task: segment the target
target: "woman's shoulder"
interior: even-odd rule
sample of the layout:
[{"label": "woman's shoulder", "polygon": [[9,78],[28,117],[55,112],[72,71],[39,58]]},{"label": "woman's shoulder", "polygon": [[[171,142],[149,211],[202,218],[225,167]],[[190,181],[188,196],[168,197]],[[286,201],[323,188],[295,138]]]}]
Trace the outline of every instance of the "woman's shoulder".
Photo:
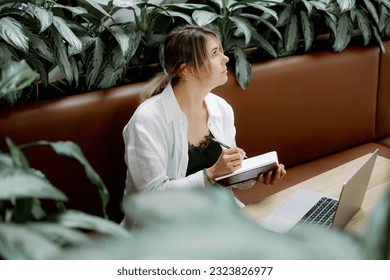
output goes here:
[{"label": "woman's shoulder", "polygon": [[133,120],[141,120],[139,121],[149,120],[160,116],[162,111],[162,107],[160,99],[158,95],[149,98],[141,103],[137,108],[133,114],[132,117]]}]

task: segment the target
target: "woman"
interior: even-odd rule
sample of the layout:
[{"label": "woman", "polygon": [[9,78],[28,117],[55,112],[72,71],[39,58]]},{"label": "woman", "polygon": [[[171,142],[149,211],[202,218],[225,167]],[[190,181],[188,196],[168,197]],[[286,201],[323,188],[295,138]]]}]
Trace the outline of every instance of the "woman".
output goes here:
[{"label": "woman", "polygon": [[[125,195],[140,191],[146,191],[176,188],[186,189],[195,188],[203,188],[215,183],[215,178],[232,172],[240,168],[245,155],[244,151],[235,145],[235,131],[233,110],[225,100],[209,92],[214,88],[227,82],[227,63],[229,59],[224,53],[220,42],[216,34],[206,28],[197,26],[181,26],[170,32],[165,41],[165,70],[149,82],[141,98],[142,102],[124,129],[123,134],[125,145],[125,160],[128,166]],[[274,184],[285,175],[284,165],[281,165],[272,177],[272,172],[258,178],[266,184]],[[234,148],[222,149],[218,143],[211,141],[211,136]],[[255,179],[236,187],[249,187],[254,185]]]}]

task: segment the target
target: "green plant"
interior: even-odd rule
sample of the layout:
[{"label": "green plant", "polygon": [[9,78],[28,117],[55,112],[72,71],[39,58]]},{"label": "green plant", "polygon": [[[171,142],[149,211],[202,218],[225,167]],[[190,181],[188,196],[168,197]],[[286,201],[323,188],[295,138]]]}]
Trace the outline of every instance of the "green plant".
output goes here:
[{"label": "green plant", "polygon": [[[382,39],[383,38],[382,33],[386,30],[387,20],[386,11],[390,6],[390,2],[386,0],[383,1],[353,0],[344,1],[338,0],[329,3],[337,17],[326,17],[325,20],[331,31],[333,39],[332,47],[334,51],[339,52],[345,49],[350,42],[353,36],[362,36],[364,45],[371,43],[374,37],[383,52],[384,50]],[[379,14],[381,14],[381,22],[380,19]]]},{"label": "green plant", "polygon": [[258,1],[246,0],[242,1],[224,0],[213,0],[211,4],[204,9],[197,10],[192,13],[192,17],[196,23],[201,26],[208,26],[215,30],[220,36],[223,48],[226,52],[233,51],[235,59],[235,71],[236,79],[240,86],[244,89],[250,84],[251,66],[247,59],[244,49],[252,46],[258,46],[274,57],[278,56],[273,46],[257,31],[257,26],[262,23],[280,37],[279,31],[274,27],[274,23],[278,18],[276,12],[267,7],[267,1]]},{"label": "green plant", "polygon": [[135,25],[136,32],[140,35],[140,41],[136,51],[129,65],[129,72],[126,77],[126,81],[131,81],[146,80],[157,71],[155,68],[153,73],[147,73],[148,67],[158,64],[163,65],[163,45],[166,35],[172,27],[173,23],[178,24],[184,22],[188,24],[195,24],[189,14],[191,10],[205,7],[206,5],[185,3],[187,1],[147,0],[115,0],[109,2],[108,6],[113,7],[113,21]]},{"label": "green plant", "polygon": [[[109,88],[117,85],[123,81],[126,71],[129,66],[129,62],[139,45],[140,36],[133,24],[123,23],[117,23],[111,19],[115,9],[113,6],[104,6],[92,0],[85,0],[85,5],[88,9],[81,7],[68,7],[72,12],[72,20],[68,20],[68,26],[74,33],[81,43],[79,49],[71,45],[67,53],[64,49],[62,55],[74,59],[78,63],[73,63],[62,66],[58,65],[66,77],[66,82],[60,87],[64,92],[70,90],[78,92],[102,88]],[[75,83],[68,77],[70,73],[76,73],[79,79]],[[93,13],[89,12],[93,9]]]},{"label": "green plant", "polygon": [[24,60],[17,62],[12,61],[0,67],[1,78],[0,76],[0,103],[3,99],[7,105],[11,104],[12,105],[17,101],[21,94],[23,89],[30,86],[38,78],[38,74],[31,69]]},{"label": "green plant", "polygon": [[181,9],[192,9],[194,5],[166,3],[171,1],[120,0],[108,1],[104,4],[99,4],[91,0],[83,0],[96,12],[80,14],[78,26],[76,33],[83,45],[81,52],[74,55],[79,59],[78,70],[80,74],[85,76],[85,84],[76,87],[79,89],[90,90],[102,88],[109,88],[122,83],[138,81],[143,78],[137,74],[144,73],[145,65],[159,62],[158,49],[159,45],[163,42],[171,22],[165,19],[181,18],[185,20],[191,19],[185,13],[181,13]]},{"label": "green plant", "polygon": [[98,241],[92,244],[62,251],[58,254],[51,257],[58,259],[151,259],[233,259],[280,259],[284,260],[295,259],[307,260],[314,259],[332,260],[337,259],[388,259],[390,247],[389,242],[390,193],[379,203],[369,219],[372,223],[367,236],[358,237],[346,232],[331,229],[327,230],[311,226],[304,227],[286,234],[280,234],[269,231],[249,219],[238,209],[229,191],[224,189],[215,188],[211,189],[191,191],[175,190],[137,194],[129,197],[124,202],[124,209],[127,215],[140,225],[139,229],[133,233],[133,239],[120,238],[103,243]]},{"label": "green plant", "polygon": [[[92,236],[107,236],[128,237],[129,233],[114,223],[104,218],[90,215],[77,210],[66,209],[65,205],[67,198],[65,194],[50,183],[43,173],[31,167],[22,150],[29,147],[45,145],[50,147],[58,154],[77,161],[84,167],[87,176],[92,183],[96,185],[100,194],[104,211],[109,197],[104,184],[84,156],[78,145],[73,142],[57,142],[39,141],[17,146],[8,137],[6,141],[9,151],[8,153],[0,152],[0,258],[11,259],[30,259],[43,258],[47,255],[60,251],[65,247],[78,246],[83,243],[92,241]],[[54,203],[54,210],[48,212],[45,207],[50,209],[49,202]]]},{"label": "green plant", "polygon": [[[384,52],[383,40],[390,37],[390,0],[321,0],[317,1],[307,0],[210,0],[183,0],[179,1],[163,0],[71,0],[3,0],[0,5],[0,68],[7,61],[17,61],[25,60],[32,70],[39,74],[38,80],[45,88],[49,85],[60,91],[62,95],[112,87],[121,84],[147,80],[164,64],[161,47],[167,33],[175,26],[182,23],[204,25],[212,28],[219,34],[226,53],[233,58],[236,79],[239,85],[244,89],[250,84],[251,62],[260,59],[267,59],[311,51],[320,46],[326,46],[337,52],[344,50],[351,42],[365,45],[376,42]],[[55,76],[53,69],[60,72],[58,83],[53,84]],[[45,97],[50,97],[49,90]]]},{"label": "green plant", "polygon": [[41,81],[46,87],[49,81],[48,73],[52,67],[57,66],[63,71],[67,80],[76,84],[78,83],[78,73],[72,66],[77,64],[72,54],[80,52],[82,48],[82,44],[80,40],[69,27],[65,13],[76,16],[86,12],[81,8],[64,6],[50,0],[5,0],[0,7],[0,47],[3,57],[2,61],[17,61],[25,59],[32,69],[39,73]]},{"label": "green plant", "polygon": [[101,16],[97,17],[87,12],[85,8],[79,6],[75,7],[59,4],[53,0],[7,0],[0,7],[0,47],[1,61],[18,61],[25,59],[32,69],[39,73],[41,81],[45,87],[49,82],[49,72],[56,67],[61,71],[68,89],[76,91],[110,87],[115,86],[121,79],[135,50],[138,46],[139,39],[132,25],[126,24],[106,24],[106,19],[111,17],[102,6],[92,0],[87,0],[91,7],[99,11]]},{"label": "green plant", "polygon": [[281,56],[291,55],[297,52],[301,48],[305,52],[310,50],[316,37],[323,32],[325,32],[323,28],[324,26],[322,19],[325,17],[335,18],[332,12],[329,8],[329,0],[312,1],[302,0],[292,0],[290,1],[278,1],[272,6],[278,14],[278,21],[276,25],[277,27],[283,35],[277,43],[278,55]]}]

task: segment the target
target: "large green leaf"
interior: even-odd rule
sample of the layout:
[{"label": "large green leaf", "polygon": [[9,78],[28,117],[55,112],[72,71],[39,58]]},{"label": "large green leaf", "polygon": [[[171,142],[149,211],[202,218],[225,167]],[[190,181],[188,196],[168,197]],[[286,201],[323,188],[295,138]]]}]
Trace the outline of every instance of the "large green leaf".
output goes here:
[{"label": "large green leaf", "polygon": [[68,56],[68,50],[62,39],[62,38],[58,32],[52,27],[50,27],[51,31],[52,41],[52,45],[54,57],[54,61],[55,61],[59,68],[64,74],[66,79],[71,83],[74,79],[74,70]]},{"label": "large green leaf", "polygon": [[252,220],[248,219],[237,207],[229,190],[217,188],[207,190],[169,190],[161,192],[145,192],[127,197],[124,202],[124,210],[130,219],[139,223],[140,227],[133,234],[133,238],[110,240],[78,247],[68,252],[63,250],[61,255],[55,258],[60,259],[137,259],[187,259],[195,260],[211,259],[224,260],[251,259],[255,260],[276,259],[286,260],[299,259],[341,259],[350,260],[363,258],[362,243],[346,232],[335,230],[325,230],[313,227],[307,227],[293,233],[281,234],[266,230]]},{"label": "large green leaf", "polygon": [[374,20],[377,25],[379,24],[379,18],[376,8],[372,2],[373,1],[363,0],[367,9],[367,10],[370,14],[371,16]]},{"label": "large green leaf", "polygon": [[340,8],[341,12],[345,12],[353,8],[355,5],[356,0],[337,0],[337,2]]},{"label": "large green leaf", "polygon": [[240,33],[244,34],[245,42],[245,46],[247,46],[250,42],[252,37],[251,28],[252,27],[250,23],[246,20],[240,17],[235,16],[231,16],[230,19],[230,20],[234,22],[239,32]]},{"label": "large green leaf", "polygon": [[244,4],[244,8],[245,6],[249,6],[260,10],[264,12],[264,14],[272,16],[276,21],[278,20],[278,16],[276,12],[273,10],[265,6],[264,5],[261,1],[252,2],[248,1],[247,4]]},{"label": "large green leaf", "polygon": [[104,183],[99,175],[93,168],[85,157],[82,151],[79,146],[75,143],[71,141],[60,141],[56,142],[42,141],[38,141],[19,146],[23,148],[35,146],[49,146],[58,154],[72,160],[75,160],[81,164],[84,168],[86,175],[90,182],[96,186],[100,195],[102,202],[104,215],[106,216],[106,206],[109,200],[109,194],[107,189]]},{"label": "large green leaf", "polygon": [[101,38],[97,37],[99,38],[94,38],[94,42],[93,46],[91,46],[90,50],[87,54],[86,76],[86,80],[87,88],[91,89],[95,87],[99,84],[100,80],[99,79],[99,75],[102,69],[103,62],[105,54],[105,47],[103,42]]},{"label": "large green leaf", "polygon": [[373,32],[375,37],[377,41],[377,43],[378,43],[382,53],[385,53],[386,51],[386,50],[383,44],[381,35],[375,26],[374,28],[373,26]]},{"label": "large green leaf", "polygon": [[139,36],[132,36],[136,34],[133,33],[139,34],[138,32],[133,29],[129,28],[129,26],[127,25],[112,25],[114,26],[106,27],[115,38],[119,45],[122,52],[122,55],[125,57],[129,56],[129,54],[134,53],[135,50],[138,46],[139,40],[134,40]]},{"label": "large green leaf", "polygon": [[294,53],[297,49],[299,40],[300,34],[298,27],[298,19],[297,15],[293,14],[292,13],[290,19],[287,24],[284,35],[284,46],[287,53],[290,54]]},{"label": "large green leaf", "polygon": [[242,89],[246,89],[249,84],[250,84],[251,74],[251,65],[247,60],[247,58],[245,52],[240,48],[235,46],[234,50],[235,62],[236,60],[235,67],[235,76],[238,83]]},{"label": "large green leaf", "polygon": [[390,9],[390,0],[379,0],[379,2],[378,0],[379,4],[384,6]]},{"label": "large green leaf", "polygon": [[329,15],[330,14],[325,14],[324,17],[326,25],[330,28],[331,33],[335,36],[335,35],[337,32],[337,18],[335,18]]},{"label": "large green leaf", "polygon": [[0,18],[0,38],[1,38],[9,44],[14,47],[23,51],[24,52],[28,52],[29,46],[29,41],[28,37],[24,33],[22,25],[17,21],[11,17],[5,16],[7,17]]},{"label": "large green leaf", "polygon": [[[0,6],[1,8],[1,5],[14,4],[16,3],[14,2],[24,2],[22,1],[8,0],[2,0]],[[23,0],[25,1],[27,0]]]},{"label": "large green leaf", "polygon": [[64,19],[61,18],[57,16],[53,16],[53,24],[59,33],[62,37],[64,39],[71,45],[72,45],[75,50],[76,54],[77,53],[81,52],[82,48],[82,44],[80,40],[79,39],[68,26]]},{"label": "large green leaf", "polygon": [[78,63],[73,55],[69,59],[69,61],[73,70],[73,84],[74,88],[78,88],[79,79],[80,77]]},{"label": "large green leaf", "polygon": [[251,14],[243,13],[242,12],[241,16],[250,19],[252,19],[260,23],[260,22],[267,26],[270,30],[274,32],[281,40],[282,38],[282,36],[279,30],[275,27],[273,23],[272,23],[266,19],[260,16]]},{"label": "large green leaf", "polygon": [[85,230],[89,230],[103,234],[123,238],[129,237],[131,236],[130,232],[119,226],[118,224],[106,219],[84,213],[79,211],[73,210],[67,210],[64,212],[59,214],[52,217],[57,223],[66,227],[72,228],[76,228]]},{"label": "large green leaf", "polygon": [[308,15],[309,14],[311,13],[313,9],[313,4],[312,6],[311,2],[304,0],[300,1],[304,4],[307,10]]},{"label": "large green leaf", "polygon": [[254,30],[252,33],[253,38],[254,38],[257,43],[258,47],[262,48],[263,49],[272,56],[277,58],[277,54],[275,50],[269,41],[267,40],[257,32]]},{"label": "large green leaf", "polygon": [[170,13],[172,9],[176,9],[178,8],[188,10],[196,10],[205,8],[209,8],[210,7],[209,5],[193,3],[175,3],[171,4],[166,4],[165,7],[168,8],[168,9]]},{"label": "large green leaf", "polygon": [[13,167],[13,162],[12,157],[8,154],[4,153],[0,151],[0,169],[7,167]]},{"label": "large green leaf", "polygon": [[185,13],[180,12],[176,11],[169,11],[166,15],[171,17],[173,20],[174,22],[174,18],[180,18],[184,20],[189,24],[194,24],[193,18]]},{"label": "large green leaf", "polygon": [[17,168],[25,169],[29,169],[30,167],[29,163],[26,157],[19,147],[14,144],[12,140],[8,137],[4,140],[6,140],[6,143],[9,150],[9,154],[11,155],[13,162],[13,166]]},{"label": "large green leaf", "polygon": [[18,260],[39,259],[46,259],[50,255],[58,254],[60,251],[60,247],[49,239],[26,226],[0,222],[0,259]]},{"label": "large green leaf", "polygon": [[[381,4],[379,8],[379,28],[380,32],[384,32],[386,27],[389,23],[390,17],[389,8],[388,7],[382,4]],[[385,35],[386,37],[386,34]]]},{"label": "large green leaf", "polygon": [[95,43],[95,37],[86,36],[80,35],[79,40],[80,40],[82,44],[82,47],[81,51],[76,49],[72,46],[70,45],[68,48],[68,52],[69,56],[72,56],[78,53],[79,52],[85,52],[91,45]]},{"label": "large green leaf", "polygon": [[303,33],[305,45],[305,51],[308,51],[311,47],[314,40],[314,28],[313,23],[309,16],[307,15],[305,11],[301,10],[300,12],[300,16]]},{"label": "large green leaf", "polygon": [[200,26],[204,26],[209,24],[211,23],[218,18],[219,18],[219,15],[215,13],[207,11],[200,10],[196,10],[192,13],[192,17],[195,22]]},{"label": "large green leaf", "polygon": [[335,40],[332,46],[332,47],[335,52],[339,52],[345,49],[348,45],[351,39],[352,35],[353,26],[351,21],[347,13],[343,13],[339,18],[337,24],[335,36]]},{"label": "large green leaf", "polygon": [[[53,6],[53,8],[57,8],[66,10],[72,12],[73,15],[83,15],[88,13],[88,11],[84,8],[80,6],[72,6],[57,4],[59,3],[54,3]],[[98,5],[100,4],[95,3]]]},{"label": "large green leaf", "polygon": [[104,66],[104,70],[102,74],[102,79],[99,85],[100,88],[110,88],[116,85],[122,80],[125,73],[125,67],[119,68],[115,68],[110,64],[108,64]]},{"label": "large green leaf", "polygon": [[53,186],[47,179],[42,176],[39,176],[36,170],[30,169],[6,168],[0,169],[0,199],[5,200],[10,200],[18,198],[29,198],[50,199],[62,201],[67,201],[66,196],[60,191]]},{"label": "large green leaf", "polygon": [[210,2],[212,2],[216,4],[217,4],[217,6],[221,9],[223,9],[224,5],[224,1],[227,1],[225,0],[210,0]]},{"label": "large green leaf", "polygon": [[36,71],[39,75],[39,79],[38,77],[39,82],[43,84],[45,88],[48,84],[48,74],[47,61],[42,59],[40,56],[35,55],[35,52],[30,52],[25,54],[25,60],[27,61],[29,65],[33,65],[34,67],[34,71]]},{"label": "large green leaf", "polygon": [[[317,0],[307,1],[306,0],[303,2],[306,2],[313,7],[320,11],[327,11],[329,8],[329,4],[330,0],[324,1],[315,1]],[[309,9],[312,10],[312,8]],[[308,11],[309,13],[309,10]]]},{"label": "large green leaf", "polygon": [[41,33],[47,29],[53,22],[53,14],[50,10],[42,8],[38,6],[28,3],[28,10],[32,16],[39,20],[40,25],[40,29],[39,32]]},{"label": "large green leaf", "polygon": [[7,63],[14,62],[18,62],[21,60],[18,55],[15,51],[15,49],[9,45],[5,43],[0,41],[0,68],[7,64]]},{"label": "large green leaf", "polygon": [[22,61],[18,62],[11,62],[4,67],[1,72],[0,91],[0,98],[6,95],[12,94],[25,88],[32,84],[38,77],[37,73],[32,70],[23,59]]},{"label": "large green leaf", "polygon": [[366,15],[364,11],[362,10],[357,9],[356,12],[356,17],[359,28],[361,30],[364,41],[364,45],[366,45],[370,43],[372,34],[372,28],[369,19]]},{"label": "large green leaf", "polygon": [[46,239],[52,242],[61,246],[66,246],[79,245],[86,244],[92,240],[85,234],[78,230],[73,229],[60,224],[61,223],[45,222],[32,222],[24,225],[28,228],[42,235]]},{"label": "large green leaf", "polygon": [[373,210],[368,220],[367,232],[364,239],[365,239],[367,257],[371,259],[377,259],[390,260],[390,192],[388,191],[381,199],[377,205]]},{"label": "large green leaf", "polygon": [[46,38],[40,36],[36,34],[27,28],[24,29],[24,30],[26,34],[29,38],[31,43],[31,49],[32,49],[42,58],[51,62],[53,62],[53,54],[47,43]]},{"label": "large green leaf", "polygon": [[111,16],[100,4],[93,0],[83,0],[86,2],[90,5],[95,9],[101,13],[106,17],[109,17],[110,19]]},{"label": "large green leaf", "polygon": [[278,16],[278,20],[276,24],[277,27],[280,27],[286,25],[291,17],[293,13],[292,14],[292,10],[290,6],[285,6],[287,7],[284,7]]},{"label": "large green leaf", "polygon": [[141,0],[113,0],[112,4],[116,7],[126,8],[130,7],[135,6],[138,4],[142,4],[144,2]]}]

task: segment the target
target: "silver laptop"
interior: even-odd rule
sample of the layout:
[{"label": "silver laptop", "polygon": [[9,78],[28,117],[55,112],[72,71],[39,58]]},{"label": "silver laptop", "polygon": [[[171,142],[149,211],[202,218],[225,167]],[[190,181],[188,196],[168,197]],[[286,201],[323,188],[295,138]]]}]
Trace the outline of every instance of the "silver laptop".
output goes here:
[{"label": "silver laptop", "polygon": [[327,228],[331,227],[344,228],[345,226],[360,208],[364,198],[376,159],[378,153],[378,149],[373,152],[358,170],[343,184],[341,193],[338,199],[325,196],[320,193],[302,189],[297,190],[282,206],[264,219],[258,222],[259,224],[271,230],[278,232],[287,232],[296,226],[302,224],[307,224],[316,225]]}]

